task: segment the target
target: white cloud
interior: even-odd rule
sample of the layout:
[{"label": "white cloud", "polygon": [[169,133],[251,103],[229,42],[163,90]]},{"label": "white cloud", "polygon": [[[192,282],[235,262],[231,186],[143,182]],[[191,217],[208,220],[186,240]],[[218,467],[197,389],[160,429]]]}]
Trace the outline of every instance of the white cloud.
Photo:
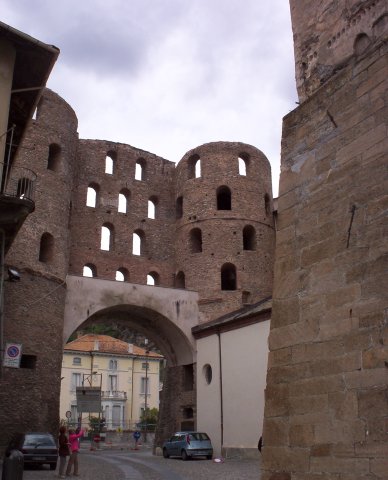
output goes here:
[{"label": "white cloud", "polygon": [[282,117],[293,108],[296,98],[294,76],[292,40],[288,2],[281,0],[177,0],[115,0],[108,2],[100,0],[2,0],[3,21],[45,42],[59,46],[61,54],[47,85],[69,102],[78,116],[80,137],[105,139],[127,143],[177,162],[187,151],[203,143],[220,140],[249,142],[264,152],[271,161],[274,177],[274,193],[277,193]]}]

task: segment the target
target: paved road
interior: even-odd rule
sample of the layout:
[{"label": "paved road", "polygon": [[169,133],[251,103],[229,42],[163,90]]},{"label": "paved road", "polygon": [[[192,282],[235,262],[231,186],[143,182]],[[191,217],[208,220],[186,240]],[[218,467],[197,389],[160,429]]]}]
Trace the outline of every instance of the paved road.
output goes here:
[{"label": "paved road", "polygon": [[[149,450],[143,450],[135,451],[122,448],[104,450],[93,452],[83,449],[80,453],[80,479],[85,480],[258,480],[260,476],[260,460],[227,459],[222,463],[201,459],[190,460],[185,462],[180,459],[165,459],[161,457],[153,456]],[[29,469],[24,471],[23,480],[53,480],[58,477],[58,472],[52,472],[45,466],[41,469]]]}]

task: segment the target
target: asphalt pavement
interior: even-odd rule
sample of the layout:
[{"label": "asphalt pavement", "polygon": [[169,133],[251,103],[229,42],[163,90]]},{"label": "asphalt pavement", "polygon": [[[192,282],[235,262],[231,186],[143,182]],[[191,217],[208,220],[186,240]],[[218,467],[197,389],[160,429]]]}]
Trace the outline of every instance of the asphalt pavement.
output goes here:
[{"label": "asphalt pavement", "polygon": [[[260,459],[246,459],[236,458],[224,459],[220,462],[203,459],[195,459],[183,461],[179,458],[173,458],[165,459],[160,456],[154,456],[148,447],[140,447],[138,451],[125,445],[115,445],[98,450],[90,450],[90,445],[83,444],[79,456],[79,477],[69,476],[69,480],[77,478],[84,480],[256,480],[260,479]],[[47,466],[39,468],[28,468],[24,471],[23,480],[53,480],[58,477],[58,471],[54,472],[49,470]]]}]

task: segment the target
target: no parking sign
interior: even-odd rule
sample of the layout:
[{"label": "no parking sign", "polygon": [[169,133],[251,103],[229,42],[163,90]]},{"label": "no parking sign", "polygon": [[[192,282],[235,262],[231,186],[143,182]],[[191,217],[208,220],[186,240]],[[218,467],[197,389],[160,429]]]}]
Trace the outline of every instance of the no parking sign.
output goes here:
[{"label": "no parking sign", "polygon": [[20,367],[21,354],[22,350],[22,344],[7,343],[5,349],[3,364],[3,366],[7,367],[18,368]]}]

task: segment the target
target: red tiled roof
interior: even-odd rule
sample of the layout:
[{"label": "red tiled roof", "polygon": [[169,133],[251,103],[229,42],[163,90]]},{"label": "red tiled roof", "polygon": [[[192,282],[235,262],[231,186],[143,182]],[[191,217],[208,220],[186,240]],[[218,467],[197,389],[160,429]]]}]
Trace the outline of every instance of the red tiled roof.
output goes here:
[{"label": "red tiled roof", "polygon": [[[146,350],[133,344],[132,347],[132,353],[129,348],[130,344],[121,340],[106,335],[92,334],[86,334],[66,344],[63,350],[70,350],[74,351],[110,353],[144,356],[146,355]],[[149,350],[148,357],[159,358],[163,358],[163,356]],[[96,347],[98,341],[98,349]]]}]

